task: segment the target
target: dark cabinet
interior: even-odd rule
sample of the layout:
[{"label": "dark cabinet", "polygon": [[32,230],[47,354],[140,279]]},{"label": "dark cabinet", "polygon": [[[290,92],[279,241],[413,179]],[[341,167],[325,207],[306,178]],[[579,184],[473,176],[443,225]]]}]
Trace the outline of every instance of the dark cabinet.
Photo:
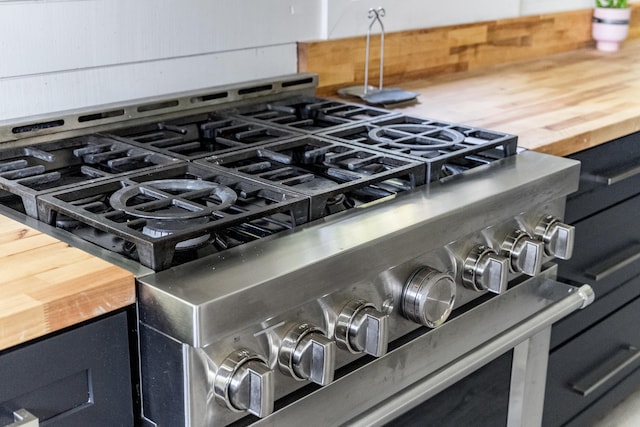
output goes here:
[{"label": "dark cabinet", "polygon": [[636,327],[640,319],[640,133],[636,133],[570,156],[582,162],[580,189],[568,198],[565,219],[576,227],[575,251],[571,260],[559,262],[559,276],[566,281],[591,284],[597,298],[592,305],[560,321],[553,326],[545,401],[544,426],[569,425],[587,425],[610,409],[640,385],[640,329]]},{"label": "dark cabinet", "polygon": [[0,353],[0,426],[14,423],[14,411],[25,410],[39,419],[39,424],[46,427],[61,426],[130,426],[134,425],[128,324],[126,312],[120,312],[49,337]]}]

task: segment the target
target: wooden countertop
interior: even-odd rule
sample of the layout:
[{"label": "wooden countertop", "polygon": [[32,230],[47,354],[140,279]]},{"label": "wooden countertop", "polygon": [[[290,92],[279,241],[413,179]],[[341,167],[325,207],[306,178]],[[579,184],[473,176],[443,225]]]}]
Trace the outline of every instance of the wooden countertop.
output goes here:
[{"label": "wooden countertop", "polygon": [[564,156],[640,130],[640,39],[626,40],[619,52],[607,53],[588,48],[519,63],[491,67],[480,70],[405,82],[397,86],[420,93],[417,104],[394,109],[396,111],[497,130],[518,135],[520,146],[537,151]]},{"label": "wooden countertop", "polygon": [[96,257],[4,216],[0,215],[0,350],[16,345],[134,303],[135,299],[135,287],[133,274]]}]

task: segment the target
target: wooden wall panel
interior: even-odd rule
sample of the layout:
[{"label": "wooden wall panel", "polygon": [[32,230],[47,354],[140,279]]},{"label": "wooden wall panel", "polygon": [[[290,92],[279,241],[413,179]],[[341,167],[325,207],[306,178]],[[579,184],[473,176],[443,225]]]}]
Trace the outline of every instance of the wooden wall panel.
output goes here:
[{"label": "wooden wall panel", "polygon": [[[423,78],[448,73],[477,69],[493,65],[536,58],[551,54],[592,46],[591,31],[592,8],[574,11],[466,24],[389,33],[385,36],[384,67],[384,85],[388,86],[408,79]],[[320,77],[318,94],[333,95],[338,88],[363,84],[366,36],[333,40],[298,43],[298,70],[318,73]],[[369,84],[377,86],[380,37],[376,35],[371,37]],[[634,38],[640,37],[640,4],[632,4],[632,20],[629,37]]]}]

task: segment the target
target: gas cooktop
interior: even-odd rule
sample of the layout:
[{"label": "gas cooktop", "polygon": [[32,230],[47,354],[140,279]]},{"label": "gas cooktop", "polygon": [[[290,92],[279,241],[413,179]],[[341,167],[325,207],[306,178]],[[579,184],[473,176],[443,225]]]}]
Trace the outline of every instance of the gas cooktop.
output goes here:
[{"label": "gas cooktop", "polygon": [[[157,271],[177,264],[290,229],[328,216],[392,199],[419,187],[516,154],[517,138],[513,135],[430,119],[405,115],[389,110],[317,97],[311,93],[313,81],[299,78],[257,86],[231,88],[224,91],[137,106],[123,106],[115,115],[112,110],[23,125],[0,130],[22,140],[15,147],[0,149],[0,202],[47,223],[66,230],[101,247],[133,259]],[[61,127],[75,119],[81,124],[69,138]]]}]

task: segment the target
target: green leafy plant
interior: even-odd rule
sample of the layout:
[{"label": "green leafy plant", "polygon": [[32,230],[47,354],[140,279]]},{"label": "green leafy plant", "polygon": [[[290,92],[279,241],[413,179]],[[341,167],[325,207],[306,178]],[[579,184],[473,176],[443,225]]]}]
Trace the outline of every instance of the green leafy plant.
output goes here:
[{"label": "green leafy plant", "polygon": [[596,3],[597,7],[602,8],[628,8],[628,0],[596,0]]}]

